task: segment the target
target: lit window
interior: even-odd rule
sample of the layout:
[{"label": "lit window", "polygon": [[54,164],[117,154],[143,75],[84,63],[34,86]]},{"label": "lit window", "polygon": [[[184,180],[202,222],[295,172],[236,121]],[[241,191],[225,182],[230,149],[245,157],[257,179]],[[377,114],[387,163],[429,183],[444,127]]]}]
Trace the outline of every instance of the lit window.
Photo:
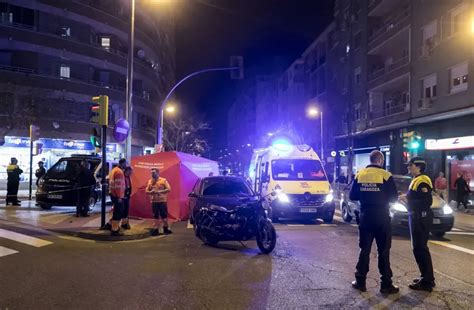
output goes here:
[{"label": "lit window", "polygon": [[60,77],[65,78],[70,78],[70,67],[66,65],[61,65],[60,70]]},{"label": "lit window", "polygon": [[467,63],[463,63],[451,68],[450,71],[450,92],[453,93],[466,90],[468,89],[468,65]]},{"label": "lit window", "polygon": [[110,37],[102,37],[101,40],[101,46],[106,49],[110,49],[110,41],[111,41]]}]

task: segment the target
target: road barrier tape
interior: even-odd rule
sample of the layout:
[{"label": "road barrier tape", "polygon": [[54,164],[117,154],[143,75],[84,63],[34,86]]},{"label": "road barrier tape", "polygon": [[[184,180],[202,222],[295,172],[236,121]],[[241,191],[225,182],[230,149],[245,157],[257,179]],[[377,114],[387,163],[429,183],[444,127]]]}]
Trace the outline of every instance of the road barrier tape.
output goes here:
[{"label": "road barrier tape", "polygon": [[[43,193],[48,195],[51,194],[62,193],[66,192],[77,191],[83,189],[91,188],[92,189],[96,188],[96,185],[92,186],[77,187],[61,190],[50,191],[46,191]],[[18,195],[18,194],[16,195],[7,195],[4,197],[17,197]]]}]

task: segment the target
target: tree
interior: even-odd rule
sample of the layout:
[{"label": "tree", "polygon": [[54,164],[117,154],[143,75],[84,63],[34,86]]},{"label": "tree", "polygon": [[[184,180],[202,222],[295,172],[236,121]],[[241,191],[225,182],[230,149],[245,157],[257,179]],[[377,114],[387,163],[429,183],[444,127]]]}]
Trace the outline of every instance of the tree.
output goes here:
[{"label": "tree", "polygon": [[206,132],[211,129],[208,123],[204,121],[199,117],[190,117],[192,118],[176,119],[166,119],[164,126],[164,144],[165,150],[182,152],[200,156],[208,150],[208,143],[205,137]]}]

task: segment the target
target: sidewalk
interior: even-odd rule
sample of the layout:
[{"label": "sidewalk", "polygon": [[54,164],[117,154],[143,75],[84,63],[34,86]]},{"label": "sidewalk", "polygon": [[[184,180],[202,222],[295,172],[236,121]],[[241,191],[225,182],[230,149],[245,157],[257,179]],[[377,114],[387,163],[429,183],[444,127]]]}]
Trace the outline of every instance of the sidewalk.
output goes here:
[{"label": "sidewalk", "polygon": [[[69,235],[76,237],[101,241],[118,241],[144,239],[151,236],[150,231],[150,227],[152,227],[152,219],[130,219],[131,230],[124,230],[125,235],[118,237],[112,237],[109,231],[99,230],[101,220],[100,205],[96,205],[93,211],[91,211],[89,217],[75,217],[75,207],[54,207],[50,210],[43,210],[35,205],[35,201],[23,201],[21,206],[16,207],[12,206],[5,206],[3,202],[0,208],[0,219],[33,226],[51,231]],[[106,222],[111,218],[110,207],[107,207]]]}]

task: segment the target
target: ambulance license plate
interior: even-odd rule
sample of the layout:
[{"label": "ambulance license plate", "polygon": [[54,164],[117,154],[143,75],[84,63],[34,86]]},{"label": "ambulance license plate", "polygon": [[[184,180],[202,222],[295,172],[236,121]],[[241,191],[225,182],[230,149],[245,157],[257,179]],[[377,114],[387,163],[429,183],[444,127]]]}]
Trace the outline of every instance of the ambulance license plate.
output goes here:
[{"label": "ambulance license plate", "polygon": [[51,194],[46,197],[49,199],[62,199],[62,195],[56,195],[58,194],[54,195],[56,194]]},{"label": "ambulance license plate", "polygon": [[301,208],[300,211],[300,213],[317,213],[317,209],[315,208]]},{"label": "ambulance license plate", "polygon": [[437,218],[434,218],[433,220],[433,224],[441,224],[441,220]]}]

